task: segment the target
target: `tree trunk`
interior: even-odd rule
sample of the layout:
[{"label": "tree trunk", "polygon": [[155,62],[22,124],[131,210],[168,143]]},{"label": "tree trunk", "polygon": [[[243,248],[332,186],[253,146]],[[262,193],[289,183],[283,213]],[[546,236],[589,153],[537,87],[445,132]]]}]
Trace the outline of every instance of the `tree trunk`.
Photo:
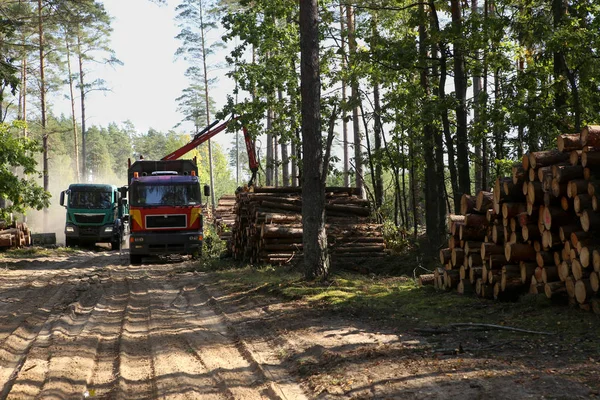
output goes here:
[{"label": "tree trunk", "polygon": [[300,1],[301,78],[303,169],[302,211],[305,278],[310,280],[318,278],[325,278],[329,272],[329,255],[327,249],[327,238],[325,230],[325,190],[324,181],[326,177],[324,170],[323,150],[321,140],[320,103],[319,43],[318,14],[317,0]]},{"label": "tree trunk", "polygon": [[[205,30],[203,20],[204,7],[201,3],[199,9],[201,42],[203,71],[205,104],[206,120],[207,125],[210,125],[210,108],[209,85],[207,64],[206,60],[207,54],[205,36]],[[209,169],[211,190],[210,192],[212,209],[214,210],[216,206],[214,184],[213,158],[212,157],[212,146],[210,138],[207,142],[208,146]]]},{"label": "tree trunk", "polygon": [[[354,144],[356,187],[364,194],[364,178],[362,154],[361,141],[362,143],[359,121],[358,110],[358,106],[353,107],[353,120]],[[348,37],[349,53],[349,68],[352,68],[353,65],[357,47],[355,33],[355,24],[354,11],[351,5],[346,5],[346,10]],[[359,89],[357,77],[353,76],[351,78],[351,101],[356,103],[359,99]]]},{"label": "tree trunk", "polygon": [[296,140],[292,138],[290,146],[291,152],[294,157],[292,158],[291,167],[291,186],[298,186],[298,178],[297,157],[297,151]]},{"label": "tree trunk", "polygon": [[[434,149],[435,147],[435,128],[428,119],[424,115],[423,134],[423,148],[425,168],[425,211],[426,233],[431,244],[436,246],[440,237],[438,215],[438,204],[441,187],[438,187],[438,175],[436,166]],[[419,26],[419,48],[420,82],[424,95],[424,103],[430,102],[430,84],[426,66],[427,64],[427,32],[424,3],[419,5],[419,12],[421,16],[421,22]]]},{"label": "tree trunk", "polygon": [[[374,114],[374,149],[376,157],[374,180],[375,204],[377,209],[380,209],[384,201],[383,176],[383,169],[381,164],[380,155],[382,148],[382,127],[379,79],[375,76],[372,83],[373,84]],[[372,19],[372,29],[373,41],[376,42],[378,37],[377,30],[377,14],[374,12]],[[372,48],[376,48],[376,43],[372,43]]]},{"label": "tree trunk", "polygon": [[[27,54],[24,50],[21,62],[21,87],[19,92],[20,106],[19,115],[21,116],[18,118],[24,122],[27,122]],[[27,127],[23,127],[23,137],[27,137],[28,135]],[[23,42],[23,48],[25,48],[26,41],[25,34],[23,34],[22,44]]]},{"label": "tree trunk", "polygon": [[81,148],[81,165],[82,183],[87,181],[87,165],[86,158],[87,160],[86,141],[86,121],[85,98],[86,93],[85,90],[85,84],[84,80],[85,76],[83,66],[83,55],[81,45],[81,34],[78,28],[77,35],[77,48],[79,72],[79,80],[81,104],[81,139],[82,143]]},{"label": "tree trunk", "polygon": [[[281,149],[282,171],[282,186],[286,187],[290,187],[289,164],[289,159],[287,143],[285,140],[280,142]],[[284,101],[283,100],[283,95],[281,90],[279,90],[278,95],[280,102]]]},{"label": "tree trunk", "polygon": [[69,39],[68,37],[65,38],[66,46],[67,64],[68,68],[70,97],[73,129],[74,151],[75,172],[76,182],[81,182],[81,177],[79,154],[78,131],[76,118],[75,113],[75,102],[73,84],[73,79],[72,75]]},{"label": "tree trunk", "polygon": [[467,116],[468,112],[466,103],[467,81],[464,54],[461,42],[462,40],[462,19],[461,4],[459,0],[451,0],[452,25],[456,40],[453,42],[454,54],[454,83],[457,102],[456,111],[456,116],[457,158],[459,189],[458,197],[465,193],[470,193],[469,149],[468,150]]},{"label": "tree trunk", "polygon": [[267,130],[266,147],[267,145],[266,154],[266,178],[265,176],[267,186],[273,186],[273,136],[271,132],[273,125],[273,112],[271,107],[267,111]]},{"label": "tree trunk", "polygon": [[[460,206],[460,199],[458,181],[458,176],[455,163],[456,158],[454,148],[454,142],[452,138],[450,127],[450,121],[447,107],[441,107],[441,114],[443,130],[448,156],[448,169],[449,169],[454,207],[454,212],[458,214]],[[445,44],[442,42],[438,43],[440,72],[439,76],[438,95],[442,103],[445,103],[446,95],[445,89],[447,72],[447,59],[446,55],[447,51]],[[440,32],[439,21],[434,1],[430,1],[429,4],[433,26],[436,32]]]},{"label": "tree trunk", "polygon": [[[553,54],[553,67],[554,81],[553,85],[554,89],[555,97],[554,101],[555,105],[555,109],[558,118],[557,125],[561,130],[565,130],[568,126],[567,115],[567,96],[566,73],[566,66],[564,62],[564,56],[560,50],[556,50]],[[567,2],[563,0],[552,0],[553,26],[556,32],[564,27],[564,20],[567,13]]]},{"label": "tree trunk", "polygon": [[[46,113],[46,93],[45,70],[45,66],[44,29],[42,11],[42,0],[38,0],[38,22],[39,44],[40,74],[40,91],[41,113],[41,119],[43,154],[43,187],[45,191],[49,190],[48,140]],[[46,231],[49,210],[45,207],[43,215],[43,227]]]},{"label": "tree trunk", "polygon": [[[483,154],[485,151],[485,138],[477,137],[475,141],[475,191],[485,190],[485,171],[483,162],[484,158]],[[479,71],[476,65],[473,75],[473,101],[474,105],[473,124],[476,127],[480,122],[480,104],[481,102],[480,95],[482,91],[482,80],[480,74],[475,72]],[[473,15],[477,15],[478,11],[478,0],[471,0],[471,11]],[[474,57],[477,64],[480,56],[480,51],[475,51]]]},{"label": "tree trunk", "polygon": [[[342,108],[342,127],[343,149],[343,178],[344,186],[350,187],[349,170],[350,166],[349,162],[348,139],[348,130],[347,113],[345,105]],[[347,70],[346,55],[346,44],[344,35],[345,31],[344,10],[344,6],[341,1],[339,5],[340,13],[341,50],[342,51],[341,66],[342,71]],[[343,75],[341,80],[342,100],[341,98],[342,103],[346,103],[347,99],[346,86],[346,80]]]}]

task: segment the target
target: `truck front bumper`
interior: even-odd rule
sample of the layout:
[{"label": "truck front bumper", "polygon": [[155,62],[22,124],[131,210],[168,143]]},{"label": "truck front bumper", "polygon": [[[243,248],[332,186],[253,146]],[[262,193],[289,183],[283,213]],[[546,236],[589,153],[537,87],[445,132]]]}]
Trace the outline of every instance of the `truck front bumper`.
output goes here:
[{"label": "truck front bumper", "polygon": [[177,231],[175,232],[163,232],[155,233],[131,232],[129,241],[130,253],[134,255],[169,254],[196,254],[201,252],[203,235],[199,231],[185,232]]},{"label": "truck front bumper", "polygon": [[76,239],[81,242],[98,243],[98,242],[107,243],[112,241],[115,236],[114,228],[114,224],[99,226],[80,226],[69,224],[65,225],[65,233],[66,237]]}]

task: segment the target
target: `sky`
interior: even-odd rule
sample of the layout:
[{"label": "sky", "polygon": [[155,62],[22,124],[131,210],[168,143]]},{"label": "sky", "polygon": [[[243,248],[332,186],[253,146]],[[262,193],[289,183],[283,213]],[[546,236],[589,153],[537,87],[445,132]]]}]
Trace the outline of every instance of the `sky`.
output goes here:
[{"label": "sky", "polygon": [[[86,108],[88,125],[106,126],[112,122],[120,123],[130,119],[138,132],[147,132],[150,127],[160,131],[169,131],[184,118],[177,110],[176,99],[188,84],[187,79],[184,75],[186,65],[183,60],[176,60],[174,54],[180,43],[175,37],[179,30],[176,25],[175,16],[175,8],[179,2],[175,0],[169,0],[167,5],[160,6],[148,0],[103,0],[106,10],[113,18],[111,44],[117,58],[123,62],[123,66],[109,67],[98,66],[95,74],[105,80],[107,86],[112,90],[104,93],[96,92],[89,95]],[[226,70],[212,70],[208,75],[219,78],[212,95],[219,110],[225,103],[227,93],[231,93],[234,83],[224,75]],[[232,140],[227,133],[222,133],[213,139],[223,146],[228,146]],[[175,130],[179,132],[185,132],[192,127],[188,125]],[[225,54],[216,54],[215,61],[221,61]]]}]

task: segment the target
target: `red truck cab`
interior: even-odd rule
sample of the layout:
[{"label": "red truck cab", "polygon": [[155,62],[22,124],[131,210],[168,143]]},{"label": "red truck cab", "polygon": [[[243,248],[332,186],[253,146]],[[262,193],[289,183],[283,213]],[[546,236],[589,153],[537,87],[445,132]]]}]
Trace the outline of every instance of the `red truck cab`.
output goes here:
[{"label": "red truck cab", "polygon": [[[130,165],[128,172],[129,185],[130,251],[130,264],[140,264],[144,256],[175,254],[186,254],[197,255],[201,254],[203,235],[202,202],[197,166],[195,160],[163,160],[159,161],[139,160]],[[210,188],[205,186],[205,197]]]}]

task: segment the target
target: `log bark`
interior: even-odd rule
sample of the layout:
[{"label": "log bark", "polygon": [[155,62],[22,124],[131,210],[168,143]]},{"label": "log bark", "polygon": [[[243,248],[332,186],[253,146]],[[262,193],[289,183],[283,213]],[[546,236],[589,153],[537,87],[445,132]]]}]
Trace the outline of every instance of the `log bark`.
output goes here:
[{"label": "log bark", "polygon": [[487,228],[481,225],[477,226],[468,226],[463,225],[460,228],[459,238],[462,240],[483,241],[484,237],[485,237]]},{"label": "log bark", "polygon": [[543,221],[545,229],[550,230],[554,224],[557,228],[557,232],[560,225],[567,224],[575,220],[572,214],[562,209],[562,208],[550,206],[551,207],[545,207],[543,213]]},{"label": "log bark", "polygon": [[582,146],[587,146],[600,147],[600,125],[586,125],[582,130],[580,134],[580,139]]},{"label": "log bark", "polygon": [[519,263],[520,270],[520,274],[521,282],[525,284],[529,283],[537,268],[538,268],[536,264],[535,263],[527,262],[523,261]]},{"label": "log bark", "polygon": [[469,281],[473,284],[478,280],[476,279],[481,279],[483,267],[481,266],[476,266],[478,267],[473,267],[469,268]]},{"label": "log bark", "polygon": [[513,263],[523,261],[536,261],[536,252],[532,245],[528,244],[518,243],[506,243],[505,246],[505,259]]},{"label": "log bark", "polygon": [[571,275],[571,265],[572,265],[570,261],[565,260],[560,263],[558,267],[558,273],[559,279],[564,282],[567,278],[567,277]]},{"label": "log bark", "polygon": [[580,279],[575,282],[575,298],[579,304],[583,304],[589,301],[593,297],[594,293],[591,287],[590,280],[588,279]]},{"label": "log bark", "polygon": [[460,214],[465,215],[469,213],[473,213],[475,211],[476,203],[476,197],[465,193],[461,196],[460,205]]},{"label": "log bark", "polygon": [[537,181],[535,182],[529,182],[527,192],[527,201],[532,204],[539,204],[543,203],[544,199],[544,193],[542,183]]},{"label": "log bark", "polygon": [[481,226],[486,227],[490,224],[489,223],[485,214],[466,214],[465,216],[464,225],[468,227],[479,227]]},{"label": "log bark", "polygon": [[592,271],[589,276],[590,284],[591,288],[594,293],[597,293],[600,289],[600,276],[597,272],[593,271]]},{"label": "log bark", "polygon": [[480,212],[485,212],[489,209],[493,207],[493,204],[494,196],[492,192],[484,191],[479,191],[476,198],[476,204],[475,209]]},{"label": "log bark", "polygon": [[473,284],[469,280],[465,279],[461,279],[457,287],[457,292],[464,295],[466,294],[470,294],[474,293],[475,289]]},{"label": "log bark", "polygon": [[568,161],[570,156],[568,153],[564,153],[557,150],[546,150],[548,151],[533,152],[529,154],[529,167],[534,169],[551,165],[559,163],[564,161]]},{"label": "log bark", "polygon": [[468,267],[470,268],[474,266],[482,265],[483,263],[483,259],[482,259],[480,254],[476,254],[476,253],[468,256]]},{"label": "log bark", "polygon": [[569,161],[571,165],[579,165],[580,163],[581,156],[582,152],[582,150],[574,150],[569,153]]},{"label": "log bark", "polygon": [[537,252],[536,253],[536,262],[538,266],[542,267],[546,265],[552,265],[552,264],[556,265],[554,260],[554,256],[552,252],[548,251],[539,251]]},{"label": "log bark", "polygon": [[577,180],[572,180],[568,182],[567,191],[567,197],[572,198],[579,194],[587,193],[588,189],[588,181],[584,179],[575,179]]},{"label": "log bark", "polygon": [[460,248],[455,248],[452,250],[451,257],[451,262],[453,266],[457,267],[463,264],[465,257],[464,250]]},{"label": "log bark", "polygon": [[569,183],[568,182],[562,183],[560,183],[555,177],[552,181],[551,186],[551,192],[554,197],[558,197],[567,196]]},{"label": "log bark", "polygon": [[504,246],[502,245],[497,244],[493,243],[482,243],[480,252],[481,256],[483,259],[487,259],[492,255],[504,255]]},{"label": "log bark", "polygon": [[525,180],[525,177],[526,169],[523,168],[523,164],[521,162],[520,164],[516,164],[512,166],[512,181],[514,185],[517,185]]},{"label": "log bark", "polygon": [[580,223],[576,219],[574,223],[567,225],[563,225],[559,227],[559,236],[561,241],[564,242],[568,240],[570,240],[571,236],[572,233],[580,231],[582,230]]},{"label": "log bark", "polygon": [[546,266],[542,267],[542,282],[545,283],[551,282],[559,280],[558,267],[556,266]]},{"label": "log bark", "polygon": [[596,181],[592,181],[588,182],[588,193],[590,196],[594,196],[597,192],[598,193],[600,194],[600,182]]},{"label": "log bark", "polygon": [[581,133],[575,133],[573,134],[562,134],[557,137],[557,147],[559,151],[564,152],[570,152],[574,150],[580,150],[583,146],[581,142]]},{"label": "log bark", "polygon": [[583,178],[583,166],[579,165],[574,166],[572,165],[567,165],[562,164],[558,165],[552,165],[552,171],[553,179],[556,179],[560,183],[565,183],[571,180]]},{"label": "log bark", "polygon": [[435,275],[433,274],[423,274],[419,276],[418,281],[419,286],[425,286],[434,285],[435,277]]},{"label": "log bark", "polygon": [[592,210],[585,210],[581,213],[580,220],[582,229],[586,232],[597,230],[600,226],[600,213],[596,212]]},{"label": "log bark", "polygon": [[548,298],[552,298],[552,297],[566,292],[566,288],[565,287],[564,282],[549,282],[544,285],[544,292],[547,297]]},{"label": "log bark", "polygon": [[508,219],[515,217],[519,214],[522,213],[526,213],[527,211],[527,205],[523,203],[503,203],[502,206],[502,212],[503,218]]}]

